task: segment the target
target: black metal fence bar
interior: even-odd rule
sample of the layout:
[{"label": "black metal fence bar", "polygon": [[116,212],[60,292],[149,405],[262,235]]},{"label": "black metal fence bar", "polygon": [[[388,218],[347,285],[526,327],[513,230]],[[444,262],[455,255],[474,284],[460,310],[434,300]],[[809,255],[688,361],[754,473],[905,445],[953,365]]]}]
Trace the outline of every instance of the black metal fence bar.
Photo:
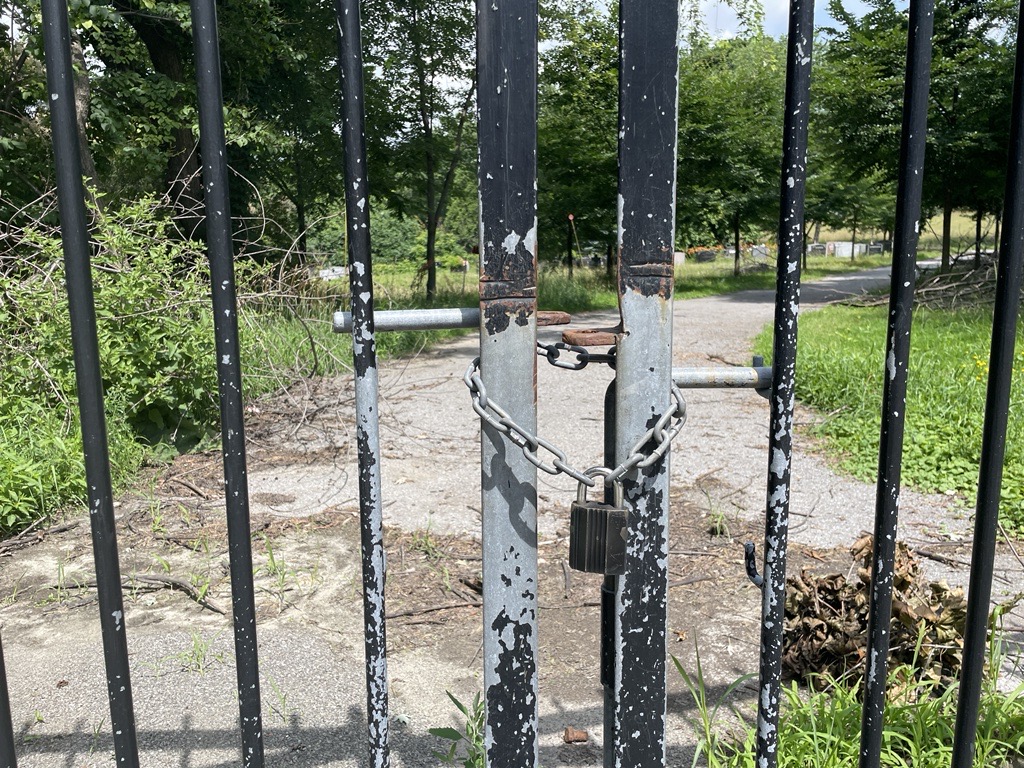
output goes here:
[{"label": "black metal fence bar", "polygon": [[774,768],[778,760],[778,733],[789,516],[797,331],[803,234],[813,26],[813,0],[791,0],[787,49],[787,68],[780,194],[779,253],[778,257],[774,325],[771,403],[762,597],[762,622],[759,670],[758,722],[756,752],[758,768]]},{"label": "black metal fence bar", "polygon": [[900,151],[885,366],[875,517],[864,697],[861,731],[860,768],[877,768],[881,756],[893,581],[898,519],[912,312],[916,274],[916,256],[924,170],[934,0],[910,0],[902,131]]},{"label": "black metal fence bar", "polygon": [[101,626],[115,754],[118,765],[136,768],[139,764],[114,513],[90,260],[91,249],[87,224],[80,149],[74,97],[68,13],[65,0],[44,0],[42,7],[46,65],[62,239],[85,466]]},{"label": "black metal fence bar", "polygon": [[1010,143],[999,259],[984,427],[965,632],[965,642],[954,739],[953,768],[970,768],[973,764],[986,645],[994,562],[995,545],[1011,386],[1024,257],[1024,11],[1022,7],[1018,22]]},{"label": "black metal fence bar", "polygon": [[[481,225],[480,299],[481,303],[480,350],[481,376],[491,397],[505,405],[514,422],[536,433],[536,214],[536,153],[538,10],[536,0],[477,0],[478,170]],[[483,646],[486,711],[486,762],[489,768],[526,768],[537,764],[537,631],[536,468],[499,431],[486,424],[482,427],[483,593]]]},{"label": "black metal fence bar", "polygon": [[339,0],[336,4],[339,44],[340,81],[342,102],[346,215],[351,298],[359,496],[360,514],[369,755],[371,768],[385,768],[390,764],[388,719],[389,705],[387,680],[385,601],[385,570],[382,517],[377,363],[370,244],[370,198],[366,161],[364,92],[359,0]]},{"label": "black metal fence bar", "polygon": [[13,728],[6,672],[2,646],[0,642],[0,768],[16,768],[17,763],[15,754]]},{"label": "black metal fence bar", "polygon": [[217,17],[214,0],[191,0],[193,42],[195,50],[199,103],[200,146],[206,217],[206,235],[211,277],[220,407],[236,665],[243,765],[247,768],[262,768],[264,761],[250,522],[237,308],[233,263],[232,230],[224,126]]},{"label": "black metal fence bar", "polygon": [[[617,462],[625,459],[638,439],[665,412],[671,387],[673,259],[674,246],[678,93],[678,3],[674,0],[624,0],[620,3],[618,189],[619,289],[623,328],[617,351],[615,420]],[[659,768],[665,764],[668,477],[668,455],[647,467],[627,474],[622,485],[630,522],[625,574],[617,579],[614,684],[614,765],[633,768]]]}]

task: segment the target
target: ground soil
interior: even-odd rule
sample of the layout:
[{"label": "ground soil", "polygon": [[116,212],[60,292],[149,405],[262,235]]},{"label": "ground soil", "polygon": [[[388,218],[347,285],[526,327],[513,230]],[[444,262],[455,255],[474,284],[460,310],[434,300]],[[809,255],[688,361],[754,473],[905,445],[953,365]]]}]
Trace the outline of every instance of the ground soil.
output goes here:
[{"label": "ground soil", "polygon": [[[364,674],[351,380],[302,381],[248,408],[249,474],[252,504],[265,742],[270,764],[282,766],[365,766]],[[443,747],[426,729],[460,724],[446,690],[467,703],[480,688],[479,428],[461,378],[477,346],[468,336],[381,366],[389,660],[394,765],[437,766],[432,750]],[[150,468],[117,506],[126,615],[142,764],[189,767],[238,764],[228,565],[219,453],[182,456],[168,466]],[[742,542],[762,539],[768,403],[751,391],[695,390],[687,393],[689,421],[672,454],[669,651],[692,671],[698,647],[710,696],[715,701],[731,682],[757,670],[760,600],[743,569]],[[20,764],[26,767],[113,765],[87,519],[72,515],[60,524],[0,547],[0,617]],[[541,475],[539,494],[541,764],[547,767],[601,765],[602,709],[598,671],[599,581],[566,568],[568,509],[576,490],[571,481]],[[806,432],[815,415],[799,410],[789,568],[847,573],[852,566],[847,548],[873,520],[874,487],[840,475]],[[772,292],[754,291],[675,304],[675,365],[750,364],[751,339],[772,317]],[[540,433],[563,447],[578,467],[601,463],[602,396],[612,372],[596,365],[575,373],[540,363],[539,374]],[[906,491],[901,495],[901,537],[922,555],[929,577],[965,584],[972,526],[965,499]],[[679,676],[669,671],[669,766],[691,764],[695,708]],[[888,282],[885,269],[804,286],[804,308]],[[996,562],[997,600],[1020,590],[1022,564],[1003,544]],[[576,317],[575,327],[608,327],[618,320],[611,312]],[[587,742],[567,744],[562,736],[567,726],[588,732]],[[738,704],[751,711],[754,685],[750,681],[739,689]],[[1008,618],[1013,641],[1023,638],[1019,610]],[[561,330],[548,328],[541,339],[556,340]]]}]

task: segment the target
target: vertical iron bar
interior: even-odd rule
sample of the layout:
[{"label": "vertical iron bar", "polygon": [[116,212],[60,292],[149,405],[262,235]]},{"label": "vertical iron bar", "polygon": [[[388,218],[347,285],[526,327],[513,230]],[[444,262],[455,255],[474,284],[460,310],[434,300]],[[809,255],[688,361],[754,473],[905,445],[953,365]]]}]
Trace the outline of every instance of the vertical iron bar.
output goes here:
[{"label": "vertical iron bar", "polygon": [[[616,597],[618,589],[618,576],[605,576],[601,590],[601,660],[600,681],[603,688],[603,737],[604,768],[611,768],[614,764],[615,747],[616,703],[614,680],[615,676]],[[606,467],[614,467],[616,463],[616,431],[615,422],[616,382],[614,378],[607,388],[604,401],[604,453],[603,462]],[[604,502],[611,504],[614,498],[613,488],[605,485]]]},{"label": "vertical iron bar", "polygon": [[343,125],[344,166],[352,322],[361,538],[368,733],[370,764],[373,768],[385,768],[390,764],[386,646],[385,593],[385,563],[382,516],[377,365],[370,242],[370,198],[366,162],[364,90],[359,0],[338,0],[336,6],[339,41],[339,62]]},{"label": "vertical iron bar", "polygon": [[44,41],[62,239],[86,477],[101,626],[115,753],[118,765],[136,768],[139,764],[114,513],[93,291],[91,277],[91,249],[88,232],[74,96],[68,12],[65,0],[44,0],[42,6]]},{"label": "vertical iron bar", "polygon": [[0,642],[0,768],[17,768],[14,746],[14,738],[9,696],[2,644]]},{"label": "vertical iron bar", "polygon": [[[659,418],[669,404],[671,382],[678,87],[678,3],[674,0],[624,0],[620,3],[618,188],[619,294],[624,329],[617,346],[616,459],[622,461],[640,436]],[[626,768],[659,768],[665,764],[668,501],[669,457],[624,476],[623,489],[630,520],[625,574],[617,579],[614,684],[615,690],[614,765]]]},{"label": "vertical iron bar", "polygon": [[219,391],[235,650],[243,761],[244,768],[262,768],[264,762],[251,541],[237,307],[233,266],[233,249],[217,20],[215,0],[191,0],[192,27],[199,101],[200,147],[207,227],[206,234],[211,277]]},{"label": "vertical iron bar", "polygon": [[934,0],[910,0],[903,115],[886,351],[876,501],[864,698],[861,729],[860,768],[877,768],[881,756],[895,552],[896,546],[912,315],[916,275],[916,258],[925,156]]},{"label": "vertical iron bar", "polygon": [[787,65],[780,192],[779,248],[774,319],[773,356],[767,481],[762,593],[762,623],[760,643],[758,717],[756,764],[761,768],[774,768],[778,763],[778,731],[781,684],[789,513],[791,493],[792,431],[795,400],[795,379],[803,233],[813,29],[813,0],[791,0],[787,45]]},{"label": "vertical iron bar", "polygon": [[[489,393],[507,408],[513,420],[533,432],[536,426],[536,147],[538,15],[537,0],[477,0],[478,143],[481,250],[480,290],[481,310],[480,347],[481,375]],[[537,764],[537,633],[536,468],[499,432],[484,424],[482,432],[484,683],[486,703],[485,749],[488,768],[526,768]]]},{"label": "vertical iron bar", "polygon": [[970,768],[973,764],[986,646],[1000,496],[1012,376],[1024,257],[1024,11],[1022,7],[1018,22],[1010,143],[1003,215],[1005,224],[1001,237],[985,417],[983,433],[962,670],[954,738],[952,768]]}]

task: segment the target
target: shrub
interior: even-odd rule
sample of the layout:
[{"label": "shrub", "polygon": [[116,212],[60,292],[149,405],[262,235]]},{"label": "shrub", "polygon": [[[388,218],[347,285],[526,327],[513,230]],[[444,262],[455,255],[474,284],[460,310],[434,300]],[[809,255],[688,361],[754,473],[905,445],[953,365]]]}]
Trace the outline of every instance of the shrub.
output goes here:
[{"label": "shrub", "polygon": [[[169,224],[152,201],[142,200],[113,213],[96,215],[92,264],[98,335],[114,478],[122,482],[137,470],[144,453],[136,439],[151,444],[167,441],[188,448],[209,431],[218,408],[206,261],[193,244],[170,237]],[[0,457],[0,533],[10,533],[40,515],[85,496],[73,355],[58,231],[26,230],[19,248],[17,268],[0,273],[0,288],[5,298],[0,311],[0,417],[4,437]]]}]

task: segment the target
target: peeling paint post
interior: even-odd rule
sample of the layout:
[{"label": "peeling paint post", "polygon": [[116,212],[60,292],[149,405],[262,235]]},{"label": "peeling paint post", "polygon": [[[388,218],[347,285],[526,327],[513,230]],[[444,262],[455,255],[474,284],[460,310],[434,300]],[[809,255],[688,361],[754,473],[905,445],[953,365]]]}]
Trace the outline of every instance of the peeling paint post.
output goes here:
[{"label": "peeling paint post", "polygon": [[44,0],[42,4],[43,33],[62,241],[83,448],[104,657],[115,754],[117,765],[137,768],[139,764],[116,533],[90,261],[91,248],[86,216],[85,197],[73,87],[68,10],[66,0]]},{"label": "peeling paint post", "polygon": [[[538,10],[536,0],[477,0],[478,59],[477,64],[480,226],[481,374],[489,395],[503,404],[515,422],[536,433],[536,154]],[[526,768],[537,765],[537,633],[536,468],[500,433],[485,423],[482,427],[483,604],[484,687],[486,706],[485,750],[488,768]]]},{"label": "peeling paint post", "polygon": [[250,523],[238,324],[233,263],[234,258],[224,125],[218,31],[215,0],[190,0],[199,103],[200,151],[203,163],[202,174],[207,231],[206,237],[211,279],[220,408],[235,651],[243,767],[262,768],[264,761]]},{"label": "peeling paint post", "polygon": [[[618,275],[623,331],[618,342],[615,413],[617,462],[624,460],[637,440],[656,422],[669,404],[671,379],[678,87],[678,3],[674,0],[621,0],[619,18],[619,197],[618,214],[619,268]],[[625,574],[617,579],[615,636],[613,765],[623,768],[659,768],[665,764],[668,465],[668,454],[648,467],[630,472],[622,479],[629,524]]]},{"label": "peeling paint post", "polygon": [[859,764],[861,768],[878,768],[881,757],[894,568],[896,545],[912,313],[916,276],[916,258],[924,172],[934,0],[910,0],[905,83],[886,350],[884,364],[882,408],[869,616]]},{"label": "peeling paint post", "polygon": [[979,482],[967,610],[964,652],[954,737],[953,768],[970,768],[974,763],[975,741],[984,668],[998,517],[1015,348],[1015,332],[1018,320],[1024,258],[1024,11],[1023,7],[1018,21],[1014,86],[1011,112],[1011,131],[998,269],[985,418],[982,439]]},{"label": "peeling paint post", "polygon": [[[613,767],[615,758],[616,699],[615,692],[616,636],[618,576],[605,576],[601,590],[601,606],[600,680],[603,691],[603,751],[605,768]],[[606,390],[604,398],[604,445],[603,460],[606,467],[616,467],[616,427],[615,422],[616,392],[616,381],[613,377]],[[613,487],[605,485],[604,503],[614,503]]]},{"label": "peeling paint post", "polygon": [[757,768],[774,768],[777,764],[779,714],[790,496],[793,416],[795,400],[795,377],[801,260],[802,256],[813,27],[813,0],[791,0],[787,50],[787,70],[780,195],[779,249],[774,322],[773,355],[763,571],[756,762]]},{"label": "peeling paint post", "polygon": [[368,743],[371,768],[386,768],[389,764],[389,710],[386,655],[385,582],[380,462],[378,383],[370,245],[370,196],[366,165],[364,92],[359,0],[337,0],[336,7],[339,38],[339,62],[342,104],[347,237],[350,280],[359,489],[367,697]]},{"label": "peeling paint post", "polygon": [[14,746],[14,738],[7,680],[2,647],[0,643],[0,768],[17,768]]}]

